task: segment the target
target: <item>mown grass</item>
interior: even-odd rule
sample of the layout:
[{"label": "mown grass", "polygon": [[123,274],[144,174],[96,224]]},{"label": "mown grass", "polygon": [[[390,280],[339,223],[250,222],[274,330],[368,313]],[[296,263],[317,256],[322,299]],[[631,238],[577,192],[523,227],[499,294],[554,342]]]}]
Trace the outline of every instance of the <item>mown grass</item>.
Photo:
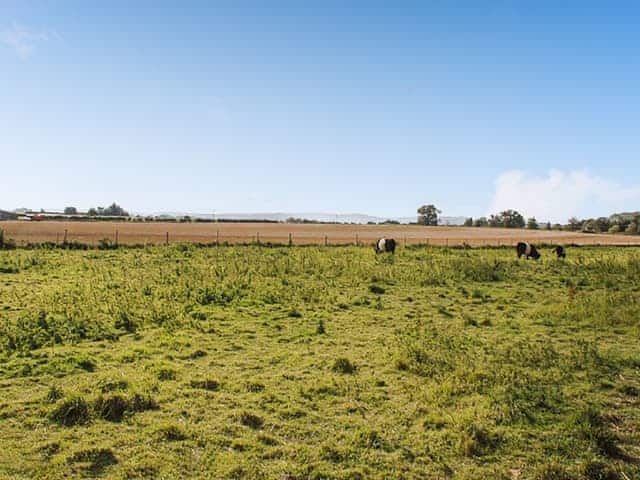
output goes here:
[{"label": "mown grass", "polygon": [[280,248],[236,247],[202,248],[184,245],[130,250],[17,250],[0,252],[0,478],[173,478],[364,479],[413,478],[575,480],[640,478],[640,248],[570,248],[567,261],[557,261],[546,248],[542,262],[518,261],[510,249],[407,248],[393,256],[377,256],[365,248]]}]

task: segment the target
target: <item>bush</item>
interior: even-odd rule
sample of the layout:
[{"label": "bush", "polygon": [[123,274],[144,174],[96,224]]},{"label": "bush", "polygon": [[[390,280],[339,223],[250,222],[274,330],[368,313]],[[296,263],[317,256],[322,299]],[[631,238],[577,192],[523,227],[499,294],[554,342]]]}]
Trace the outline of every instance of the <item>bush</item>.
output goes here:
[{"label": "bush", "polygon": [[75,396],[60,403],[49,413],[49,419],[63,426],[70,426],[87,424],[90,420],[90,411],[89,404],[81,397]]},{"label": "bush", "polygon": [[249,413],[245,411],[239,415],[239,420],[242,425],[246,426],[255,430],[261,428],[264,422],[262,418],[256,415]]},{"label": "bush", "polygon": [[345,374],[352,374],[356,372],[356,367],[349,359],[342,357],[337,359],[336,359],[333,365],[332,370],[335,372]]}]

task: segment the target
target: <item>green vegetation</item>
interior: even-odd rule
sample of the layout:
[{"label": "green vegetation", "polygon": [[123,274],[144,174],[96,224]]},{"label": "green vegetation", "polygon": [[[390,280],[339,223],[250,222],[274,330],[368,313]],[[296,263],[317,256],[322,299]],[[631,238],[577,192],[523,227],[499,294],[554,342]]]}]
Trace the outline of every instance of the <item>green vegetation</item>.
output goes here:
[{"label": "green vegetation", "polygon": [[572,248],[566,261],[555,260],[550,248],[542,248],[542,261],[518,261],[512,249],[405,248],[394,256],[373,254],[371,248],[341,247],[262,248],[257,246],[208,248],[179,246],[110,250],[37,249],[0,251],[0,478],[98,478],[397,479],[417,478],[452,479],[586,480],[640,478],[640,248]]}]

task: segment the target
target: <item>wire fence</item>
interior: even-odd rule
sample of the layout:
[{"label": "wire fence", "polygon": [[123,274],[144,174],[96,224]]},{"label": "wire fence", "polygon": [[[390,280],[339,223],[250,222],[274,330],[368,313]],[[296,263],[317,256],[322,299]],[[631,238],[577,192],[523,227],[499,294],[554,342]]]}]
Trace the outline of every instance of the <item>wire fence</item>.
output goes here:
[{"label": "wire fence", "polygon": [[[335,234],[283,232],[265,232],[257,231],[252,234],[242,234],[217,231],[206,234],[198,234],[168,231],[160,232],[123,232],[117,229],[107,234],[97,234],[93,232],[73,232],[66,230],[44,232],[34,231],[22,231],[12,235],[8,231],[8,236],[14,240],[18,246],[23,247],[43,245],[60,246],[75,244],[91,247],[140,246],[153,246],[186,243],[215,246],[232,245],[258,245],[305,246],[309,245],[330,246],[373,246],[379,236],[372,235],[371,232],[347,234]],[[613,235],[572,235],[568,231],[568,235],[537,235],[533,237],[526,235],[509,237],[489,236],[450,237],[434,236],[415,236],[393,237],[400,246],[420,245],[446,247],[505,247],[514,246],[520,241],[526,241],[540,245],[605,245],[640,246],[640,237]]]}]

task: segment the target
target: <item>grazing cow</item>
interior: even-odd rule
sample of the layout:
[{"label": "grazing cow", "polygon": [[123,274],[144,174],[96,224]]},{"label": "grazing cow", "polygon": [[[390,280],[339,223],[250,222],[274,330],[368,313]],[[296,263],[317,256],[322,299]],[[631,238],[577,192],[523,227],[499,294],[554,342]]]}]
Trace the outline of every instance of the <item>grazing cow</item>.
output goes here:
[{"label": "grazing cow", "polygon": [[380,238],[375,244],[374,246],[376,254],[387,252],[394,254],[396,247],[396,242],[394,239],[390,239]]},{"label": "grazing cow", "polygon": [[566,254],[565,250],[563,246],[557,246],[554,250],[554,251],[556,254],[558,259],[562,258],[562,259],[566,258]]},{"label": "grazing cow", "polygon": [[521,256],[525,255],[526,259],[532,258],[536,260],[540,258],[540,255],[534,245],[524,242],[518,242],[517,247],[517,254],[519,259]]}]

